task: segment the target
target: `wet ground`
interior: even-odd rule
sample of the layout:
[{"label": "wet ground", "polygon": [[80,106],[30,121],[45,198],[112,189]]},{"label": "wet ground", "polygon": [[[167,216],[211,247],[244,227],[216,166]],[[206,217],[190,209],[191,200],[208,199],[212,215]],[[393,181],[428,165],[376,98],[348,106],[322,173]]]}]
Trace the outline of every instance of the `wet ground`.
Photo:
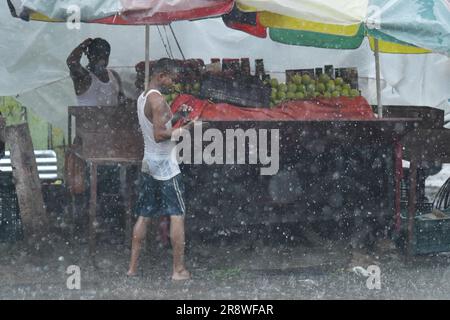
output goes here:
[{"label": "wet ground", "polygon": [[[139,277],[130,279],[125,276],[129,255],[128,245],[109,244],[106,240],[100,243],[96,259],[97,268],[94,268],[89,258],[86,243],[55,239],[55,251],[41,255],[30,254],[20,245],[1,245],[0,250],[0,299],[417,299],[450,299],[450,254],[420,256],[406,262],[402,253],[388,242],[381,243],[368,252],[349,250],[345,240],[331,240],[317,236],[312,242],[310,236],[291,235],[287,238],[281,231],[269,240],[260,238],[251,240],[247,236],[218,235],[200,238],[192,234],[187,243],[187,265],[194,275],[192,280],[176,283],[171,281],[171,247],[164,247],[151,236],[147,244],[141,260]],[[365,269],[370,265],[377,265],[380,269],[380,279],[381,289],[368,289],[366,276],[351,269],[359,265]],[[72,290],[67,288],[67,268],[70,264],[80,266],[81,288]]]}]

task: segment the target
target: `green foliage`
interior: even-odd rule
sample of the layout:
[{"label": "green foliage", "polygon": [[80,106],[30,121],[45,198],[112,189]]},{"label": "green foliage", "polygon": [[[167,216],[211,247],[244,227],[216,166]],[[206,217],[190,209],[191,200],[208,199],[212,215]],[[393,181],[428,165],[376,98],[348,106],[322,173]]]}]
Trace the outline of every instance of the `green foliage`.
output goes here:
[{"label": "green foliage", "polygon": [[22,106],[14,99],[10,97],[1,97],[0,100],[0,112],[5,119],[6,121],[6,125],[12,125],[19,124],[25,122],[24,119],[24,110]]}]

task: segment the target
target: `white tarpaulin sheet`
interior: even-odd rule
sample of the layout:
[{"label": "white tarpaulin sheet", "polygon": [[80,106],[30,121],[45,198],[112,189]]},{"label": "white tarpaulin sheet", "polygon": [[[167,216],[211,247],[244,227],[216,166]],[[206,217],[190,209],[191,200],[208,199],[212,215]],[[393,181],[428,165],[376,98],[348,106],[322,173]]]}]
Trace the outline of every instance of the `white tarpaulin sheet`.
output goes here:
[{"label": "white tarpaulin sheet", "polygon": [[23,8],[25,8],[40,12],[50,18],[64,20],[74,12],[73,9],[82,6],[83,10],[80,10],[81,19],[84,20],[98,19],[116,14],[121,10],[122,6],[119,0],[67,0],[63,1],[57,0],[13,0],[11,1],[15,8],[18,15],[20,15]]},{"label": "white tarpaulin sheet", "polygon": [[[65,24],[34,22],[26,22],[11,17],[5,1],[0,3],[0,96],[14,96],[18,94],[18,100],[57,126],[66,129],[67,117],[67,106],[75,104],[76,100],[66,63],[67,56],[80,42],[89,37],[101,37],[107,39],[112,47],[110,65],[120,73],[128,95],[135,94],[134,86],[135,76],[134,65],[144,59],[144,28],[137,26],[111,26],[91,24],[82,24],[81,29],[68,30]],[[274,71],[274,75],[284,81],[284,69],[309,68],[331,64],[337,67],[358,67],[361,87],[364,95],[372,104],[376,104],[374,56],[367,43],[363,44],[360,49],[347,51],[343,50],[320,49],[291,46],[275,43],[269,39],[260,39],[225,27],[220,18],[193,22],[186,21],[174,23],[173,27],[186,58],[202,58],[207,62],[214,57],[247,57],[251,59],[262,58],[267,70]],[[435,54],[421,55],[387,55],[381,55],[381,69],[384,88],[382,94],[384,104],[435,106],[450,97],[450,61],[447,57]],[[153,60],[167,55],[155,26],[151,30],[150,55]],[[177,58],[181,57],[176,49],[176,45],[171,38],[171,48]]]},{"label": "white tarpaulin sheet", "polygon": [[224,0],[63,0],[10,0],[17,15],[21,16],[31,11],[37,12],[44,15],[49,18],[57,20],[66,21],[76,10],[80,15],[81,21],[89,21],[104,18],[121,14],[125,14],[129,17],[138,18],[150,17],[157,13],[164,13],[202,9],[221,3],[225,3]]}]

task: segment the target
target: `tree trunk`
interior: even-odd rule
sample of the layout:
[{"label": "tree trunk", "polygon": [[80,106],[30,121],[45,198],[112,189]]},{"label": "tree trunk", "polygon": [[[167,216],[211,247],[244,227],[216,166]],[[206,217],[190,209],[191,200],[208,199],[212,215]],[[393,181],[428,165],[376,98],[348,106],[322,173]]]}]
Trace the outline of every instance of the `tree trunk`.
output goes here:
[{"label": "tree trunk", "polygon": [[28,123],[5,127],[5,132],[6,142],[10,145],[11,159],[11,164],[13,171],[18,199],[25,240],[29,243],[38,247],[41,240],[47,238],[49,229],[49,219],[44,204],[40,180],[39,179],[35,155],[28,125]]}]

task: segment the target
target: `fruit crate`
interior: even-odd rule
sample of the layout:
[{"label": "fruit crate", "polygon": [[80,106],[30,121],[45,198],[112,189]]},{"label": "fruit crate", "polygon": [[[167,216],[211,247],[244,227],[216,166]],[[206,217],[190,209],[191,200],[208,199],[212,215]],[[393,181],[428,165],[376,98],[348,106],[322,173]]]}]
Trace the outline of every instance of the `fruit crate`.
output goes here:
[{"label": "fruit crate", "polygon": [[[450,252],[450,211],[440,212],[444,215],[438,218],[432,215],[433,209],[433,203],[422,203],[417,209],[415,218],[413,235],[412,254],[418,255],[445,252]],[[406,240],[408,221],[408,212],[406,208],[401,211],[402,227],[402,232],[405,236]]]},{"label": "fruit crate", "polygon": [[200,97],[211,100],[215,102],[223,102],[243,107],[270,108],[270,98],[272,90],[270,86],[266,86],[261,82],[248,81],[244,79],[234,79],[224,78],[217,76],[208,76],[203,79],[200,91]]},{"label": "fruit crate", "polygon": [[18,201],[12,174],[8,172],[0,172],[0,242],[14,242],[23,238],[23,233]]}]

